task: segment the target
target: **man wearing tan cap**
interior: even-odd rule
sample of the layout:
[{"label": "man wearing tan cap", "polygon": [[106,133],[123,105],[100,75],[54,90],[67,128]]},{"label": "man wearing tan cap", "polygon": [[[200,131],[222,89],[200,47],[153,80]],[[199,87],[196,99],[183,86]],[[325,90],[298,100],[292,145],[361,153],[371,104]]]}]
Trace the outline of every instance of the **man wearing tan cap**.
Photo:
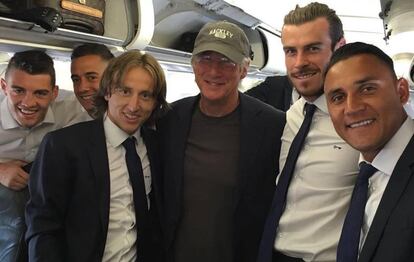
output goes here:
[{"label": "man wearing tan cap", "polygon": [[233,262],[254,261],[257,255],[257,251],[267,212],[270,206],[275,184],[274,180],[279,168],[277,161],[280,149],[280,139],[285,122],[284,114],[238,91],[239,82],[246,76],[250,60],[251,49],[249,41],[244,32],[237,25],[224,21],[205,24],[195,40],[192,62],[196,82],[200,90],[200,94],[194,97],[185,98],[174,103],[170,112],[158,125],[164,163],[164,188],[167,256],[169,261],[183,262],[192,261],[202,262],[207,261]]}]

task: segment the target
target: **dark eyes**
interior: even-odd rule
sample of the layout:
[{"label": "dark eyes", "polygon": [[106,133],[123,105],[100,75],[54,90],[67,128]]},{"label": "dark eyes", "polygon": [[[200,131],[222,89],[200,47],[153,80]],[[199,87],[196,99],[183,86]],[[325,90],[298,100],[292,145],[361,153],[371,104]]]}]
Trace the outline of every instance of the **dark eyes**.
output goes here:
[{"label": "dark eyes", "polygon": [[96,76],[87,76],[88,81],[94,81],[98,79],[98,77]]},{"label": "dark eyes", "polygon": [[[35,96],[39,98],[42,98],[48,96],[50,92],[47,90],[36,90],[34,93]],[[26,92],[26,90],[22,88],[13,88],[12,91],[15,95],[24,95]]]},{"label": "dark eyes", "polygon": [[[130,88],[126,88],[127,87],[123,88],[117,88],[116,91],[118,94],[124,97],[129,97],[133,95],[132,90]],[[143,101],[149,100],[153,98],[153,93],[148,91],[142,91],[139,95],[140,99],[145,100]]]},{"label": "dark eyes", "polygon": [[344,95],[339,93],[337,94],[333,94],[330,99],[332,103],[336,103],[335,104],[339,103],[344,99]]}]

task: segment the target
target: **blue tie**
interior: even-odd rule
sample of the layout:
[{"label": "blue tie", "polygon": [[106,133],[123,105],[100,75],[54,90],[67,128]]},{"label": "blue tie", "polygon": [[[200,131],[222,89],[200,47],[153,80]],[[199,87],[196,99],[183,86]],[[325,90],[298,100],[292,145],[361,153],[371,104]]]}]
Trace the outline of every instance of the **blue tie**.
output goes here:
[{"label": "blue tie", "polygon": [[298,132],[293,140],[288,153],[283,170],[280,175],[273,199],[271,209],[266,221],[259,249],[259,252],[257,262],[271,262],[272,260],[273,248],[275,240],[277,228],[278,228],[279,222],[285,208],[287,193],[288,189],[296,164],[297,159],[301,151],[304,142],[309,130],[316,107],[315,105],[306,103],[305,106],[305,118]]},{"label": "blue tie", "polygon": [[356,262],[358,258],[358,254],[359,248],[361,227],[363,223],[364,212],[367,199],[368,185],[368,179],[378,170],[370,164],[363,162],[360,166],[360,171],[358,175],[357,181],[353,191],[351,202],[346,216],[338,246],[337,255],[337,262]]},{"label": "blue tie", "polygon": [[[136,151],[135,142],[135,137],[129,137],[121,144],[125,147],[126,151],[125,157],[127,165],[128,172],[131,184],[133,191],[133,197],[137,228],[137,232],[142,232],[146,227],[146,221],[148,213],[148,207],[143,172],[142,168],[141,161]],[[142,248],[144,239],[143,238],[143,234],[137,234],[137,246]],[[137,253],[138,258],[142,257],[141,256],[138,248]]]}]

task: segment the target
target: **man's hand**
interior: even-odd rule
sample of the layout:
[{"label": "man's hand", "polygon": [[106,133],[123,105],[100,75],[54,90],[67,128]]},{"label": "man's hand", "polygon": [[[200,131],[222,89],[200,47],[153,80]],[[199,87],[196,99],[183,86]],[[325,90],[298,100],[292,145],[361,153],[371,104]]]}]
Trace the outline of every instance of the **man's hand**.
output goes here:
[{"label": "man's hand", "polygon": [[21,190],[27,186],[29,175],[22,168],[23,166],[27,164],[27,162],[19,160],[13,160],[13,161],[2,163],[0,163],[0,183],[6,187],[11,189],[14,190]]}]

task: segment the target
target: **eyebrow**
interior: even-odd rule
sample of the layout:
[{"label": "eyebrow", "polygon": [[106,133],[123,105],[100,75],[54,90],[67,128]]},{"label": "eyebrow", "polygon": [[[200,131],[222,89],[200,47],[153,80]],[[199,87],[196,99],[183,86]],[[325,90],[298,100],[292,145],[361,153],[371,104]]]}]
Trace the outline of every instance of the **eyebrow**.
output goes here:
[{"label": "eyebrow", "polygon": [[378,80],[373,77],[369,76],[366,77],[361,79],[354,82],[354,84],[361,84],[371,81],[373,81]]},{"label": "eyebrow", "polygon": [[[371,81],[375,81],[378,80],[370,76],[368,76],[366,77],[361,79],[354,82],[352,83],[355,85],[360,85]],[[339,86],[340,87],[335,87],[334,89],[329,91],[327,94],[328,95],[330,95],[341,91],[343,88]]]},{"label": "eyebrow", "polygon": [[[98,75],[98,72],[92,71],[90,71],[83,74],[84,75],[88,75],[86,76],[93,75]],[[75,77],[79,77],[81,75],[77,74],[73,74],[72,73],[71,78]]]},{"label": "eyebrow", "polygon": [[[304,46],[304,48],[308,48],[312,46],[319,46],[323,45],[323,43],[319,41],[320,42],[313,42],[308,44]],[[284,46],[283,47],[284,51],[286,49],[297,49],[297,47],[288,45]]]},{"label": "eyebrow", "polygon": [[[38,92],[43,92],[45,91],[50,92],[51,90],[47,88],[40,88],[42,89],[37,89],[33,91],[33,93]],[[14,89],[22,89],[26,91],[27,91],[27,89],[23,87],[16,85],[11,85],[11,88]]]},{"label": "eyebrow", "polygon": [[11,85],[10,87],[14,89],[22,89],[27,90],[25,88],[17,85]]},{"label": "eyebrow", "polygon": [[328,96],[329,96],[336,93],[340,92],[344,89],[341,87],[336,87],[332,90],[331,90],[327,93],[325,94]]}]

